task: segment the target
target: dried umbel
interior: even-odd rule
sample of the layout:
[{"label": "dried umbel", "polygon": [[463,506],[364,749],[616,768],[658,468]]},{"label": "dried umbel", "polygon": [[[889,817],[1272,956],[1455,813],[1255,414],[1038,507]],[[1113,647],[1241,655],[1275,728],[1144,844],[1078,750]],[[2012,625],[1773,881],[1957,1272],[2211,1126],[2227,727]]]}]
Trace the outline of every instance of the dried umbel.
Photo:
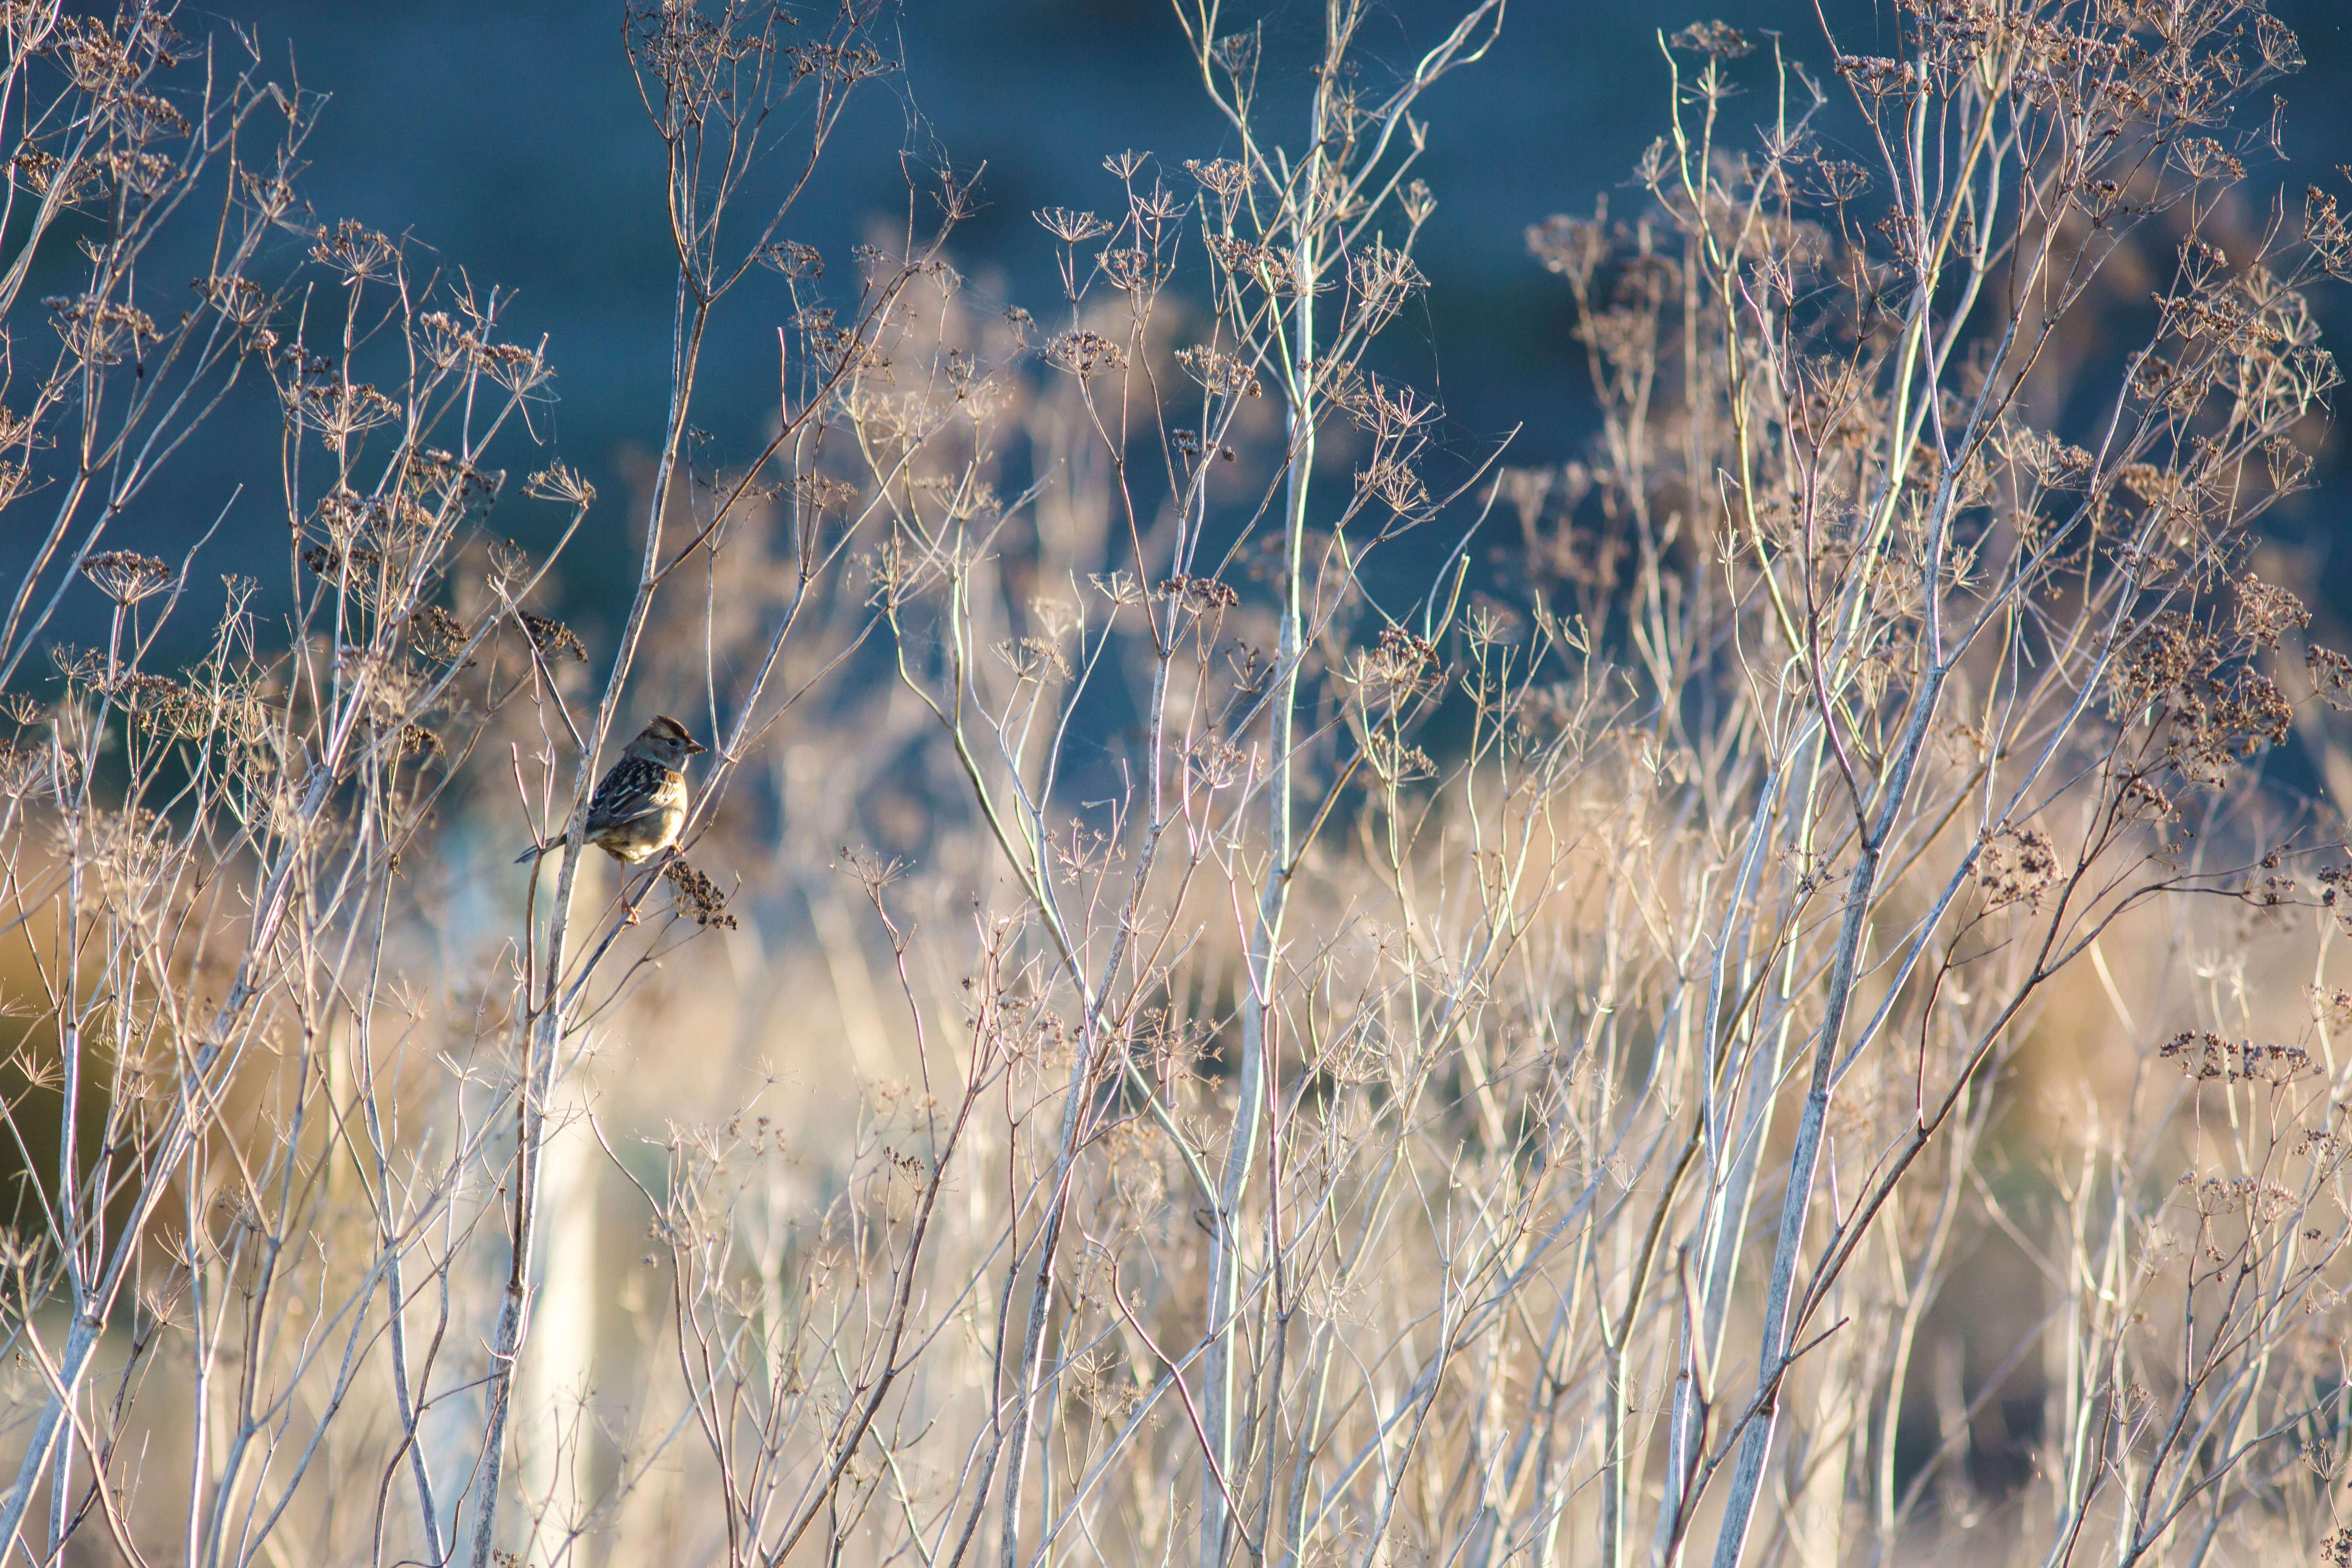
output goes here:
[{"label": "dried umbel", "polygon": [[[320,228],[311,250],[311,259],[341,272],[349,284],[389,278],[398,258],[398,247],[388,237],[350,218]],[[431,312],[427,326],[448,321],[445,313]]]},{"label": "dried umbel", "polygon": [[1391,788],[1435,776],[1437,763],[1422,748],[1389,732],[1377,731],[1368,737],[1364,755],[1375,777],[1385,786]]},{"label": "dried umbel", "polygon": [[1246,363],[1235,355],[1207,344],[1178,351],[1174,357],[1179,364],[1213,395],[1225,396],[1245,395],[1255,398],[1263,393],[1257,378]]},{"label": "dried umbel", "polygon": [[300,427],[316,434],[330,451],[341,454],[365,433],[401,421],[406,411],[400,402],[369,384],[349,381],[330,366],[313,363],[282,384],[280,393],[289,418]]},{"label": "dried umbel", "polygon": [[1063,370],[1084,378],[1109,372],[1124,371],[1129,363],[1126,348],[1097,332],[1077,328],[1049,339],[1041,352],[1048,361]]},{"label": "dried umbel", "polygon": [[1067,679],[1072,672],[1068,659],[1057,640],[1039,636],[1000,640],[994,650],[1018,681],[1030,682],[1051,678]]},{"label": "dried umbel", "polygon": [[1154,590],[1155,595],[1162,598],[1177,600],[1196,615],[1219,615],[1239,604],[1239,593],[1228,584],[1213,578],[1182,575],[1163,580]]},{"label": "dried umbel", "polygon": [[1601,224],[1557,215],[1526,229],[1526,240],[1529,252],[1549,269],[1569,278],[1580,293],[1589,288],[1597,270],[1613,250]]},{"label": "dried umbel", "polygon": [[98,295],[47,298],[41,303],[48,310],[69,354],[96,366],[112,366],[133,361],[163,335],[154,319],[135,306]]},{"label": "dried umbel", "polygon": [[1349,678],[1362,689],[1366,700],[1392,700],[1444,678],[1435,645],[1399,626],[1382,626],[1371,649],[1359,649]]},{"label": "dried umbel", "polygon": [[1977,879],[1986,894],[1988,909],[1996,910],[2021,903],[2038,910],[2042,898],[2056,879],[2060,868],[2055,847],[2046,831],[2031,825],[2004,830],[1986,840],[1977,861]]},{"label": "dried umbel", "polygon": [[1689,24],[1678,31],[1670,39],[1673,47],[1704,53],[1720,58],[1739,58],[1752,52],[1754,46],[1737,29],[1718,20]]},{"label": "dried umbel", "polygon": [[2210,1031],[2184,1031],[2160,1047],[2158,1058],[2177,1063],[2187,1076],[2195,1080],[2229,1082],[2257,1081],[2277,1086],[2307,1078],[2314,1068],[2310,1053],[2303,1047],[2255,1043],[2248,1040],[2231,1042]]},{"label": "dried umbel", "polygon": [[408,618],[410,638],[413,647],[428,658],[445,661],[457,658],[468,638],[464,624],[448,611],[437,605],[425,605],[412,611]]},{"label": "dried umbel", "polygon": [[165,561],[126,550],[114,550],[89,556],[84,561],[81,570],[89,582],[116,605],[126,608],[172,585],[173,574]]},{"label": "dried umbel", "polygon": [[1290,258],[1277,247],[1254,242],[1235,237],[1210,236],[1207,242],[1211,255],[1236,283],[1247,284],[1275,296],[1296,295],[1300,285]]},{"label": "dried umbel", "polygon": [[447,756],[447,746],[436,732],[423,726],[408,722],[399,724],[394,739],[394,753],[403,758],[416,757],[441,758]]},{"label": "dried umbel", "polygon": [[1035,221],[1057,240],[1066,245],[1073,246],[1112,233],[1113,226],[1092,212],[1075,212],[1060,206],[1042,210],[1033,215]]},{"label": "dried umbel", "polygon": [[50,781],[50,754],[46,747],[18,742],[0,742],[0,796],[17,800],[28,792],[45,788]]},{"label": "dried umbel", "polygon": [[823,277],[824,261],[815,247],[796,241],[785,240],[777,242],[762,249],[759,257],[761,264],[791,279],[815,279]]},{"label": "dried umbel", "polygon": [[1211,791],[1227,789],[1243,777],[1246,768],[1247,759],[1240,750],[1223,739],[1212,736],[1186,751],[1185,761],[1187,777],[1192,787]]},{"label": "dried umbel", "polygon": [[1182,166],[1203,189],[1216,198],[1227,224],[1231,222],[1240,199],[1249,187],[1251,181],[1248,167],[1240,162],[1222,158],[1206,161],[1186,160]]},{"label": "dried umbel", "polygon": [[728,896],[704,873],[681,856],[671,858],[664,865],[662,874],[675,888],[680,909],[698,927],[738,930],[738,919],[728,910]]},{"label": "dried umbel", "polygon": [[2285,588],[2248,574],[2237,584],[2237,603],[2234,614],[2234,633],[2242,644],[2267,650],[2276,650],[2284,634],[2309,626],[2312,616],[2296,595]]},{"label": "dried umbel", "polygon": [[2248,1177],[2196,1179],[2186,1173],[2179,1181],[2188,1189],[2199,1215],[2208,1219],[2222,1216],[2237,1217],[2254,1226],[2271,1226],[2294,1213],[2302,1205],[2296,1193],[2276,1183]]},{"label": "dried umbel", "polygon": [[108,697],[131,716],[142,728],[183,739],[200,739],[212,732],[217,722],[215,705],[207,693],[166,677],[143,672],[121,675],[102,688]]},{"label": "dried umbel", "polygon": [[534,648],[551,658],[568,658],[580,662],[586,662],[587,653],[583,641],[571,627],[559,621],[527,612],[518,612],[518,617]]},{"label": "dried umbel", "polygon": [[2114,710],[2126,721],[2143,724],[2160,747],[2164,763],[2191,784],[2209,786],[2221,783],[2260,747],[2284,741],[2292,724],[2292,708],[2274,680],[2242,658],[2294,623],[2285,602],[2258,596],[2242,601],[2239,633],[2227,642],[2211,626],[2186,614],[2168,611],[2157,616],[2116,655],[2110,678]]},{"label": "dried umbel", "polygon": [[343,550],[324,542],[303,546],[299,557],[302,564],[320,576],[335,580],[349,587],[359,588],[384,563],[382,552],[367,547],[355,545]]},{"label": "dried umbel", "polygon": [[2330,707],[2338,710],[2352,710],[2352,658],[2337,651],[2311,643],[2305,650],[2306,669],[2315,693]]}]

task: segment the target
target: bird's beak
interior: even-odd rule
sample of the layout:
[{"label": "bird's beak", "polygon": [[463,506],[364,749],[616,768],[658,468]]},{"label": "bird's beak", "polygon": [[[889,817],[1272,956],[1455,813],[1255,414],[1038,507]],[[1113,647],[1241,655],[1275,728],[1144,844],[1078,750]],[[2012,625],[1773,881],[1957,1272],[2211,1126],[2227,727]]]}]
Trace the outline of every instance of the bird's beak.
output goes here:
[{"label": "bird's beak", "polygon": [[706,752],[708,748],[689,737],[685,741],[686,751],[688,755],[698,754]]}]

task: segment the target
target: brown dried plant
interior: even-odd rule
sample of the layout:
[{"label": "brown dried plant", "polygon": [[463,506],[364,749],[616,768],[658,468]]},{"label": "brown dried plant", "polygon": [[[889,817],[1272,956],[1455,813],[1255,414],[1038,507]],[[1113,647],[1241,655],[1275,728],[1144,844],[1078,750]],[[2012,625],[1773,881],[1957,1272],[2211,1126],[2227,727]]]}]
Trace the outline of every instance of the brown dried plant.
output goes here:
[{"label": "brown dried plant", "polygon": [[[2048,1563],[2340,1558],[2346,1185],[2347,856],[2263,763],[2293,743],[2331,766],[2352,668],[2258,547],[2256,523],[2303,486],[2336,377],[2305,293],[2352,265],[2334,196],[2250,234],[2227,195],[2265,159],[2266,92],[2301,57],[2262,5],[1897,0],[1872,57],[1705,20],[1660,37],[1664,127],[1626,199],[1528,230],[1567,294],[1601,436],[1573,460],[1510,469],[1366,352],[1425,289],[1424,94],[1496,51],[1505,6],[1470,0],[1392,69],[1366,45],[1372,7],[1335,0],[1307,34],[1176,7],[1223,156],[1110,155],[1097,187],[1035,215],[1056,255],[1028,302],[982,297],[948,258],[971,191],[940,179],[936,222],[828,257],[788,230],[854,92],[894,68],[881,6],[632,0],[623,45],[665,174],[677,284],[671,392],[630,521],[529,439],[555,367],[506,329],[507,300],[420,266],[410,242],[308,210],[296,187],[314,104],[139,4],[105,21],[0,6],[0,89],[30,106],[9,136],[0,507],[34,542],[0,626],[1,1118],[24,1181],[0,1268],[2,1540],[34,1561],[1137,1563],[1889,1563],[1958,1548]],[[236,379],[266,381],[282,422],[283,575],[220,584],[145,497]],[[572,849],[494,887],[481,847],[578,831],[604,754],[655,698],[715,741],[679,849],[609,886]],[[775,422],[740,453],[701,434],[701,361],[717,333],[776,330]],[[637,563],[613,631],[557,615],[549,574],[583,547]],[[151,299],[160,233],[184,209],[219,231],[191,300]],[[17,298],[70,221],[83,273],[66,295]],[[2152,314],[2115,292],[2119,258],[2157,278]],[[535,553],[497,531],[525,506],[549,519]],[[2138,321],[2116,369],[2082,345]]]}]

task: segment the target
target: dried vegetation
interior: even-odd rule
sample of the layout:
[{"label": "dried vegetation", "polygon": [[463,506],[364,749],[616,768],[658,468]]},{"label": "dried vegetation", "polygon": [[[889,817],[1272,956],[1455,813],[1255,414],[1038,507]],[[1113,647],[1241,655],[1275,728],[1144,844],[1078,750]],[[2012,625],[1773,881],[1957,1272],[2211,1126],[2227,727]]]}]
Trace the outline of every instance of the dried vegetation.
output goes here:
[{"label": "dried vegetation", "polygon": [[[1574,463],[1475,448],[1367,352],[1423,289],[1423,94],[1454,70],[1493,70],[1504,6],[1475,0],[1398,68],[1361,58],[1358,0],[1330,0],[1311,47],[1180,0],[1192,68],[1224,124],[1222,157],[1106,159],[1098,208],[1039,211],[1058,263],[1026,307],[980,299],[949,260],[971,194],[938,179],[924,227],[829,258],[791,232],[849,95],[893,68],[877,5],[629,0],[624,42],[666,178],[677,278],[673,394],[626,518],[531,442],[554,370],[487,293],[394,237],[309,210],[295,185],[315,104],[152,5],[96,20],[20,0],[0,6],[0,97],[10,104],[0,494],[23,564],[0,622],[1,1129],[17,1184],[0,1276],[0,1536],[8,1562],[1450,1563],[2183,1563],[2352,1561],[2343,1513],[2347,1056],[2342,799],[2297,797],[2263,763],[2292,746],[2336,780],[2352,675],[2259,544],[2263,514],[2305,484],[2336,379],[2305,294],[2352,269],[2337,193],[2249,229],[2240,198],[2297,46],[2255,0],[1896,0],[1878,58],[1700,23],[1661,39],[1664,125],[1629,197],[1528,231],[1572,303],[1601,438]],[[710,737],[682,858],[621,876],[569,850],[508,874],[511,846],[578,827],[602,758],[656,704]],[[223,400],[264,387],[284,417],[278,460],[213,528],[286,530],[278,580],[222,579],[149,492]],[[775,416],[756,449],[720,455],[697,423],[705,344],[769,325],[746,279],[784,299]],[[551,569],[579,551],[636,564],[609,636],[553,618]],[[164,231],[209,233],[207,271],[167,303]],[[71,252],[74,291],[24,298],[27,277]]]}]

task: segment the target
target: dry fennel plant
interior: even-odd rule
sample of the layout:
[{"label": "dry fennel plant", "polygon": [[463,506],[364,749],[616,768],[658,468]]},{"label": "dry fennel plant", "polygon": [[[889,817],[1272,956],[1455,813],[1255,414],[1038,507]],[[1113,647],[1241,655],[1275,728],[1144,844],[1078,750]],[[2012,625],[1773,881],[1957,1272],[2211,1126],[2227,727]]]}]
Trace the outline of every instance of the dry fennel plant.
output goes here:
[{"label": "dry fennel plant", "polygon": [[[47,518],[0,638],[16,737],[0,761],[12,960],[6,1123],[27,1176],[0,1301],[15,1366],[1,1532],[31,1560],[1033,1563],[1889,1563],[1953,1543],[2049,1563],[2342,1558],[2345,997],[2328,966],[2352,866],[2258,763],[2352,686],[2294,594],[2256,573],[2254,523],[2304,484],[2335,377],[2305,292],[2352,263],[2334,195],[2251,234],[2227,195],[2265,151],[2263,95],[2300,57],[2260,4],[1900,0],[1876,58],[1698,23],[1661,39],[1668,124],[1618,209],[1534,226],[1529,247],[1570,293],[1601,435],[1580,462],[1507,468],[1366,352],[1423,289],[1423,94],[1495,52],[1505,7],[1468,3],[1400,67],[1366,58],[1366,7],[1333,0],[1310,36],[1177,7],[1223,157],[1110,156],[1097,206],[1040,210],[1057,265],[1028,303],[982,300],[948,258],[971,193],[942,178],[934,224],[830,258],[787,230],[852,90],[893,69],[878,5],[812,15],[719,0],[630,5],[625,42],[666,178],[678,279],[672,392],[636,534],[604,542],[590,489],[558,461],[513,485],[499,467],[553,370],[500,331],[501,299],[435,281],[401,241],[308,212],[292,186],[310,110],[252,68],[173,98],[157,73],[188,45],[153,8],[102,24],[9,9],[7,87],[38,103],[7,164],[35,245],[64,212],[89,226],[87,289],[51,302],[57,360],[5,398],[7,505]],[[286,623],[233,581],[200,654],[169,668],[167,627],[217,579],[142,549],[147,479],[237,378],[267,381],[285,417]],[[604,887],[577,854],[485,901],[482,845],[569,827],[642,693],[673,694],[715,740],[680,860]],[[751,278],[785,300],[776,419],[756,451],[713,455],[695,419],[703,347],[751,318]],[[610,647],[542,613],[550,565],[578,548],[641,552]],[[190,196],[219,214],[213,269],[173,326],[134,264]],[[2102,354],[2119,257],[2160,278],[2144,338]],[[1995,1252],[2031,1287],[1969,1333],[1947,1303]],[[526,504],[558,520],[536,559],[492,525]],[[601,1209],[644,1228],[626,1266],[596,1262]],[[64,646],[66,605],[109,627],[103,648]],[[2291,1016],[2273,1004],[2283,949],[2309,976]],[[2059,1043],[2111,1020],[2128,1060]],[[1744,138],[1726,108],[1743,85],[1772,114]]]}]

